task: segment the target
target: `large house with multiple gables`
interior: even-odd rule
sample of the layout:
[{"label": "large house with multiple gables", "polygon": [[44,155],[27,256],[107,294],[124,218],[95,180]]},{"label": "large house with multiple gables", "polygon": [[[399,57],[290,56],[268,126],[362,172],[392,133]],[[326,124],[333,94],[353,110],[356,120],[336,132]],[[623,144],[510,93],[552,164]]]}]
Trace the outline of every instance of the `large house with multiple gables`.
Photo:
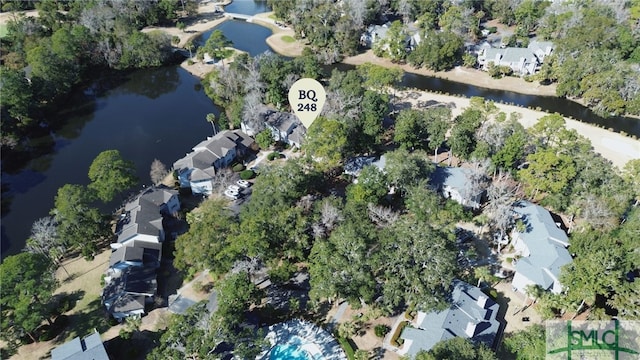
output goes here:
[{"label": "large house with multiple gables", "polygon": [[572,262],[572,258],[567,249],[569,242],[566,234],[553,219],[549,211],[539,206],[526,201],[519,201],[514,206],[513,210],[522,226],[517,226],[512,232],[513,245],[516,252],[520,257],[515,263],[515,273],[512,283],[513,288],[519,292],[526,293],[528,285],[535,285],[558,295],[562,290],[562,285],[559,281],[561,267]]},{"label": "large house with multiple gables", "polygon": [[486,72],[491,64],[498,66],[507,66],[513,70],[514,74],[521,75],[531,75],[537,72],[544,61],[545,57],[549,56],[553,50],[553,43],[549,42],[541,42],[533,40],[529,43],[528,47],[524,48],[511,47],[495,48],[486,46],[481,48],[478,57],[478,65]]},{"label": "large house with multiple gables", "polygon": [[411,324],[402,331],[401,338],[405,341],[397,353],[412,358],[420,351],[428,351],[438,342],[457,337],[465,338],[475,343],[483,343],[490,348],[496,347],[502,327],[497,318],[499,305],[478,288],[460,280],[454,280],[449,307],[442,311],[434,311],[427,313],[419,311]]},{"label": "large house with multiple gables", "polygon": [[238,130],[224,130],[212,137],[209,137],[192,148],[193,151],[177,161],[173,163],[173,168],[177,175],[181,187],[186,188],[191,188],[192,194],[200,194],[211,195],[213,187],[213,179],[220,169],[228,167],[234,160],[245,155],[250,149],[254,149],[255,143],[251,137],[242,131]]}]

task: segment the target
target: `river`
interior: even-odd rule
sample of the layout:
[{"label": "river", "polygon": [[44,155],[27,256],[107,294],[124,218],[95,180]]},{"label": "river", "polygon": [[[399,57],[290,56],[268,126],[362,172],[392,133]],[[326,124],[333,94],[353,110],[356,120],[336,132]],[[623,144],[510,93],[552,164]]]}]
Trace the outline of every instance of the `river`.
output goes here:
[{"label": "river", "polygon": [[[53,205],[57,189],[67,183],[87,185],[87,174],[90,163],[100,152],[109,149],[118,149],[125,158],[133,161],[142,184],[149,184],[150,163],[157,158],[169,167],[212,131],[205,119],[207,113],[218,114],[220,110],[204,94],[199,80],[176,65],[160,68],[141,70],[124,75],[97,80],[89,86],[76,91],[67,111],[58,115],[67,118],[67,124],[42,142],[55,143],[51,152],[30,161],[19,169],[2,174],[3,199],[1,233],[1,257],[18,253],[23,247],[33,221],[48,214]],[[481,96],[494,100],[541,108],[595,123],[601,123],[605,121],[578,104],[564,99],[526,95],[496,90],[491,90],[413,74],[404,74],[403,86],[473,96]],[[254,56],[270,49],[264,41],[272,32],[261,26],[240,21],[227,21],[217,27],[239,48]],[[268,11],[264,1],[236,0],[226,8],[230,12],[252,14]],[[634,119],[617,119],[615,129],[640,136],[640,122]],[[116,202],[102,206],[102,211],[112,211],[119,204]],[[204,41],[210,32],[206,32],[200,41]],[[337,65],[338,68],[347,69],[347,65]]]}]

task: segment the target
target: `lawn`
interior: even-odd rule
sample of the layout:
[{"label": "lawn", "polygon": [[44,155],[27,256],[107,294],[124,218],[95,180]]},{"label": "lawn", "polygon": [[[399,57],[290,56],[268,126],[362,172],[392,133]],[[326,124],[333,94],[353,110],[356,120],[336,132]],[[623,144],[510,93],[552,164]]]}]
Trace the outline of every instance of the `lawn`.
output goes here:
[{"label": "lawn", "polygon": [[0,38],[4,37],[6,36],[8,32],[7,29],[7,25],[5,24],[0,24]]},{"label": "lawn", "polygon": [[281,37],[282,41],[283,41],[287,43],[292,43],[296,41],[292,36],[287,35],[284,35]]}]

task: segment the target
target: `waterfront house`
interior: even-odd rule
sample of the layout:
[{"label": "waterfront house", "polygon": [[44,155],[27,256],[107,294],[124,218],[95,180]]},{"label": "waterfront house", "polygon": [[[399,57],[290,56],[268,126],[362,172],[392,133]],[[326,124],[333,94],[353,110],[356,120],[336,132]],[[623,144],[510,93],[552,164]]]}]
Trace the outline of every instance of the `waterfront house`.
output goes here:
[{"label": "waterfront house", "polygon": [[167,216],[174,214],[180,210],[180,205],[177,191],[166,188],[159,188],[153,187],[146,190],[132,201],[125,204],[124,211],[120,218],[116,227],[117,243],[111,245],[114,249],[122,246],[126,246],[129,242],[136,241],[141,241],[153,243],[160,243],[164,241],[165,235],[163,224],[163,219]]},{"label": "waterfront house", "polygon": [[83,338],[77,337],[51,350],[51,360],[109,360],[109,357],[98,332],[94,329],[93,333]]},{"label": "waterfront house", "polygon": [[449,198],[468,208],[476,209],[480,207],[482,198],[484,191],[477,186],[473,186],[474,182],[472,176],[472,171],[468,169],[456,167],[436,167],[435,171],[432,173],[430,183],[433,188],[446,198]]},{"label": "waterfront house", "polygon": [[390,21],[382,25],[370,25],[366,30],[360,37],[360,44],[365,47],[372,48],[375,43],[385,38],[391,25]]},{"label": "waterfront house", "polygon": [[562,292],[562,286],[558,280],[562,266],[571,263],[572,258],[567,249],[569,242],[566,234],[553,219],[547,210],[539,206],[526,201],[520,201],[513,205],[517,220],[521,225],[516,227],[511,234],[515,251],[520,256],[515,263],[515,273],[512,283],[514,289],[525,294],[527,285],[537,285],[556,294]]},{"label": "waterfront house", "polygon": [[125,269],[131,266],[157,268],[160,266],[162,251],[162,244],[142,241],[131,241],[125,246],[120,246],[112,252],[110,259],[109,267]]},{"label": "waterfront house", "polygon": [[545,57],[550,55],[553,50],[553,43],[549,42],[539,42],[534,40],[530,42],[527,48],[508,47],[502,48],[494,48],[485,46],[481,48],[478,57],[478,63],[483,70],[487,71],[491,64],[498,66],[507,66],[511,68],[516,75],[531,75],[537,72],[544,61]]},{"label": "waterfront house", "polygon": [[224,130],[212,137],[209,137],[192,148],[193,151],[177,161],[173,164],[173,168],[177,175],[181,187],[186,188],[191,188],[192,194],[203,194],[207,195],[211,194],[213,187],[213,179],[220,169],[228,167],[232,162],[241,157],[254,148],[254,141],[250,136],[239,130]]},{"label": "waterfront house", "polygon": [[411,324],[402,331],[401,336],[404,342],[398,353],[403,356],[415,357],[418,352],[430,350],[438,342],[457,337],[467,338],[475,343],[483,343],[490,348],[495,348],[501,329],[500,323],[497,319],[499,305],[485,294],[478,288],[460,280],[454,280],[449,307],[442,311],[435,311],[427,313],[419,311]]}]

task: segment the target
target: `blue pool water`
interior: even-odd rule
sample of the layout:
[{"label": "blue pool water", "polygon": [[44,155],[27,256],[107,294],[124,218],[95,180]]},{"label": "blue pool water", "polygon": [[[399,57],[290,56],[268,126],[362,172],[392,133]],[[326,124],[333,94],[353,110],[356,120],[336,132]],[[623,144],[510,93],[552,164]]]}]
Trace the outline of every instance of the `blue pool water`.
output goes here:
[{"label": "blue pool water", "polygon": [[306,352],[298,348],[297,346],[289,344],[280,344],[271,349],[269,356],[269,360],[309,360],[306,354]]}]

